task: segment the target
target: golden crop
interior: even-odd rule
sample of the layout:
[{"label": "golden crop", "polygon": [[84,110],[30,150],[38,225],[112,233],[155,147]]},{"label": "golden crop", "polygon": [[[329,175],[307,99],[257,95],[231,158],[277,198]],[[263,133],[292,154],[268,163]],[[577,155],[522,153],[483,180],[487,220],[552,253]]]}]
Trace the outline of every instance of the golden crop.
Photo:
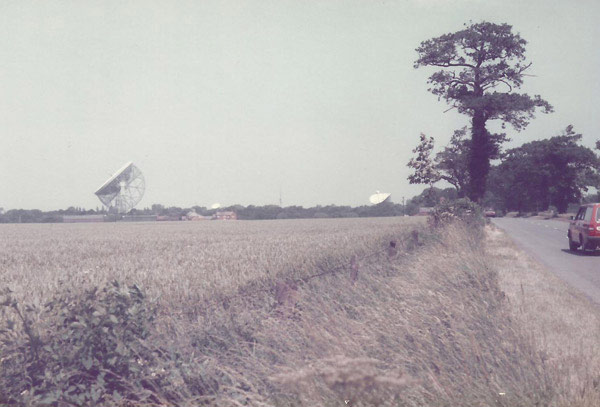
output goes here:
[{"label": "golden crop", "polygon": [[324,258],[337,258],[368,250],[386,235],[402,232],[415,219],[403,218],[370,218],[366,219],[334,219],[258,221],[232,221],[75,224],[34,224],[0,225],[0,285],[11,288],[17,296],[29,302],[41,303],[59,290],[71,290],[100,285],[112,280],[140,284],[152,298],[160,298],[162,302],[178,304],[186,300],[195,300],[217,293],[226,293],[250,282],[266,281],[282,274],[299,276],[313,270],[316,263],[322,262]]}]

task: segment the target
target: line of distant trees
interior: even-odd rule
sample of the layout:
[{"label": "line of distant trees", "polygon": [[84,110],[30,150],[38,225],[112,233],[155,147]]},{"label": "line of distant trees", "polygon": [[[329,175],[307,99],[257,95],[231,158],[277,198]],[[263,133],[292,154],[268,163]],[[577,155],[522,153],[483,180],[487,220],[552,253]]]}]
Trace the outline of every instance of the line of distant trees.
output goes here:
[{"label": "line of distant trees", "polygon": [[[332,205],[305,208],[301,206],[295,206],[281,207],[276,205],[252,206],[234,205],[217,209],[211,209],[199,206],[194,206],[185,208],[174,206],[167,207],[158,203],[143,209],[133,209],[129,214],[134,215],[152,215],[165,216],[175,219],[182,219],[191,211],[204,216],[212,216],[218,211],[235,211],[239,220],[291,219],[308,218],[345,218],[368,217],[399,216],[416,214],[422,200],[418,199],[413,203],[410,199],[405,206],[391,202],[385,202],[378,205],[360,206],[356,207]],[[0,207],[0,223],[57,223],[62,221],[64,216],[109,214],[105,209],[86,209],[78,207],[70,207],[64,210],[49,211],[18,209],[3,211]]]},{"label": "line of distant trees", "polygon": [[[355,207],[334,205],[318,206],[307,208],[300,206],[281,207],[276,205],[250,206],[234,205],[217,209],[212,209],[200,206],[183,207],[155,204],[150,207],[131,210],[130,215],[153,215],[164,216],[175,219],[182,219],[191,211],[204,216],[212,216],[218,211],[234,211],[240,220],[298,219],[317,218],[351,218],[362,217],[411,216],[417,214],[422,207],[432,207],[438,204],[443,200],[454,200],[461,197],[458,189],[454,187],[442,188],[431,186],[418,195],[407,200],[405,205],[387,202],[377,205],[369,205]],[[50,211],[15,209],[5,211],[0,207],[0,223],[61,223],[64,216],[109,214],[104,208],[88,209],[80,207],[70,207],[66,209]],[[507,205],[498,195],[488,190],[485,198],[482,202],[483,206],[496,209],[500,214],[512,210],[524,212],[529,211],[539,211],[547,209],[550,201],[544,201],[544,205],[536,201],[518,202]],[[571,205],[577,205],[581,203],[600,201],[600,192],[577,197],[571,196]],[[540,193],[532,195],[522,193],[523,196],[531,196],[531,199],[543,200],[546,195]],[[491,180],[495,179],[497,169],[493,168]],[[535,179],[531,171],[529,179]],[[496,188],[504,188],[504,182]],[[519,190],[515,189],[513,193],[518,194]],[[577,209],[570,206],[569,211]],[[523,185],[524,190],[529,187]]]},{"label": "line of distant trees", "polygon": [[6,211],[2,208],[0,208],[0,223],[51,223],[62,222],[64,215],[87,215],[105,213],[97,210],[88,210],[78,207],[69,207],[68,209],[64,209],[52,211],[43,211],[36,209],[11,209]]}]

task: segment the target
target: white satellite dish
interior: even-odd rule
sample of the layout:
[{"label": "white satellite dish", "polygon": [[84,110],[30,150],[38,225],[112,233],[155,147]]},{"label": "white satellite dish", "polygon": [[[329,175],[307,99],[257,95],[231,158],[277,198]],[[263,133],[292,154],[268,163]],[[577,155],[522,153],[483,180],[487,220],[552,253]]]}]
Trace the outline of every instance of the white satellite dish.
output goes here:
[{"label": "white satellite dish", "polygon": [[370,202],[375,205],[388,201],[391,195],[390,193],[381,193],[377,190],[376,193],[370,196],[369,199]]},{"label": "white satellite dish", "polygon": [[219,209],[221,207],[220,203],[214,203],[211,207],[211,209]]},{"label": "white satellite dish", "polygon": [[137,205],[142,198],[145,190],[145,181],[141,172],[132,162],[128,162],[118,171],[105,182],[101,187],[97,189],[95,193],[104,205],[109,208],[113,208],[119,213],[127,213]]}]

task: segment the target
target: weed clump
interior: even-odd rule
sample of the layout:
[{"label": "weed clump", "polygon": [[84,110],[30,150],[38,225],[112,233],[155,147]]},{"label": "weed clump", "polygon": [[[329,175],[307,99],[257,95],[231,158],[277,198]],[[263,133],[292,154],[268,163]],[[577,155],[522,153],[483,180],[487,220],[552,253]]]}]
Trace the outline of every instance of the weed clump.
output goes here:
[{"label": "weed clump", "polygon": [[125,286],[116,281],[102,288],[93,288],[79,293],[57,296],[40,309],[33,306],[22,306],[6,288],[0,295],[0,308],[3,324],[0,329],[0,404],[39,405],[55,406],[60,405],[126,405],[131,402],[148,405],[159,404],[166,400],[176,401],[180,396],[180,389],[185,383],[185,366],[176,356],[148,344],[156,311],[137,285]]},{"label": "weed clump", "polygon": [[428,221],[431,227],[442,227],[460,220],[468,226],[483,227],[485,223],[482,208],[476,203],[467,198],[463,198],[455,200],[444,200],[434,207],[430,213]]}]

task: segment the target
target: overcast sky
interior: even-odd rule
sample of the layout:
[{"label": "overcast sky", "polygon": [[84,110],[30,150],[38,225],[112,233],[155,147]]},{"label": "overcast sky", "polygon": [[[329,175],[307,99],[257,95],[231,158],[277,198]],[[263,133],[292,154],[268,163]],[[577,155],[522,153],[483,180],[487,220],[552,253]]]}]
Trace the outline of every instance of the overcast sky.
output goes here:
[{"label": "overcast sky", "polygon": [[522,91],[541,95],[555,107],[555,114],[538,116],[523,133],[508,130],[513,145],[557,134],[569,124],[584,135],[584,144],[591,146],[600,136],[600,1],[509,0],[297,1],[74,1],[0,1],[0,8],[0,207],[54,209],[76,206],[91,208],[101,205],[93,191],[127,161],[134,161],[146,178],[146,193],[138,208],[158,203],[181,206],[277,204],[281,190],[284,205],[368,204],[368,196],[376,190],[390,192],[395,203],[419,193],[424,187],[409,185],[407,164],[421,131],[435,138],[439,150],[448,140],[453,130],[467,124],[466,118],[453,111],[442,113],[448,106],[426,91],[426,78],[434,71],[428,68],[414,69],[415,49],[421,41],[463,28],[465,21],[507,23],[527,41],[527,58],[534,63]]}]

